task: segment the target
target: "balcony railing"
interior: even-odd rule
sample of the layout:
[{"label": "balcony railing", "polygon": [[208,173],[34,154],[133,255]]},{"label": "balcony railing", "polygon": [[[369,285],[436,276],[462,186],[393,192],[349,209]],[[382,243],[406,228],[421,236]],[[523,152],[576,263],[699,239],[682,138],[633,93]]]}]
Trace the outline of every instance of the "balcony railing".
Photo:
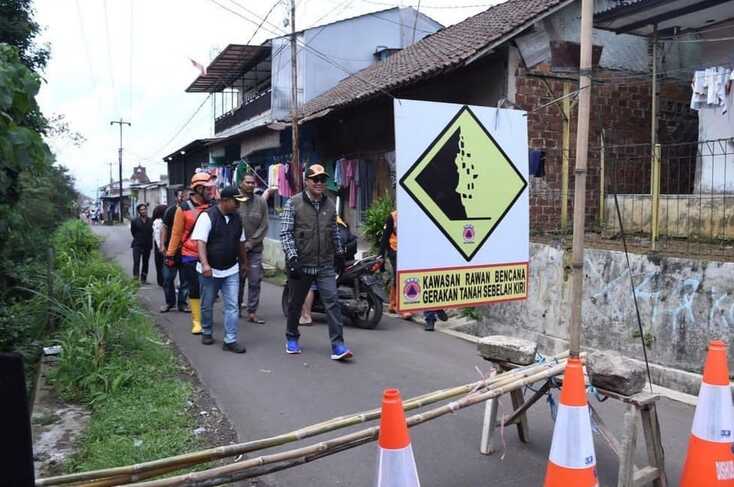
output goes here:
[{"label": "balcony railing", "polygon": [[223,131],[261,114],[271,108],[271,90],[267,90],[234,109],[220,116],[215,119],[215,133],[218,134]]}]

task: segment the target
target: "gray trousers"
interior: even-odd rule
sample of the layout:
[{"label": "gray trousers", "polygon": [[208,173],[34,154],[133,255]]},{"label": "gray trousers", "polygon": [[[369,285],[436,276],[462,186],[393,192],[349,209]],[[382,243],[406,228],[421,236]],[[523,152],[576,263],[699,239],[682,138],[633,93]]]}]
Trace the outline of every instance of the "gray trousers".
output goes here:
[{"label": "gray trousers", "polygon": [[286,336],[289,339],[298,339],[300,335],[298,328],[301,309],[312,283],[317,283],[320,298],[326,313],[331,344],[343,343],[343,329],[341,309],[338,301],[335,270],[331,266],[318,269],[317,275],[306,275],[300,278],[288,278],[288,285],[290,293],[289,300]]},{"label": "gray trousers", "polygon": [[[238,304],[241,309],[242,306],[245,286],[248,290],[247,297],[247,313],[256,313],[259,303],[261,288],[261,283],[263,274],[262,257],[262,250],[258,251],[247,251],[248,261],[248,268],[246,277],[241,280],[239,289]],[[244,285],[247,280],[247,286]]]}]

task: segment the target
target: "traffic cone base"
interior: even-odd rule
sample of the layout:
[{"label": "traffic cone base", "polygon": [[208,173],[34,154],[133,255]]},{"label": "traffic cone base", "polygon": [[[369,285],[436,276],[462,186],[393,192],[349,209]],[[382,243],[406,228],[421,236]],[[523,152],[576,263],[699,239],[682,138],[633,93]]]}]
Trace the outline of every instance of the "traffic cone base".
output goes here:
[{"label": "traffic cone base", "polygon": [[379,455],[377,481],[377,487],[420,487],[414,456],[412,451],[412,447],[410,445],[401,449],[387,449],[381,448]]},{"label": "traffic cone base", "polygon": [[717,443],[706,441],[691,435],[689,442],[688,452],[684,465],[681,486],[734,486],[734,457],[731,443]]},{"label": "traffic cone base", "polygon": [[720,341],[711,341],[709,346],[705,363],[703,379],[699,394],[681,480],[680,487],[708,487],[729,486],[734,487],[734,447],[732,435],[734,430],[734,413],[730,385],[726,349],[726,345]]},{"label": "traffic cone base", "polygon": [[545,487],[584,487],[588,486],[595,487],[599,486],[595,467],[591,469],[572,469],[561,467],[549,462],[546,473],[546,478]]},{"label": "traffic cone base", "polygon": [[569,358],[564,374],[563,385],[553,435],[544,485],[546,487],[598,487],[598,479],[596,469],[596,460],[582,365],[579,358]]}]

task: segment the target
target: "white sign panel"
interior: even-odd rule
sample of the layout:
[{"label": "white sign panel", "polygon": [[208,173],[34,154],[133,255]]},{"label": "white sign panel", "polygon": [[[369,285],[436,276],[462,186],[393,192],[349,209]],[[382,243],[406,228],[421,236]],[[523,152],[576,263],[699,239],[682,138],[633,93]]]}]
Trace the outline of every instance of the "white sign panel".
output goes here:
[{"label": "white sign panel", "polygon": [[468,306],[526,298],[529,237],[527,119],[523,111],[483,107],[396,99],[394,103],[395,117],[398,229],[398,279],[400,294],[397,304],[401,312]]}]

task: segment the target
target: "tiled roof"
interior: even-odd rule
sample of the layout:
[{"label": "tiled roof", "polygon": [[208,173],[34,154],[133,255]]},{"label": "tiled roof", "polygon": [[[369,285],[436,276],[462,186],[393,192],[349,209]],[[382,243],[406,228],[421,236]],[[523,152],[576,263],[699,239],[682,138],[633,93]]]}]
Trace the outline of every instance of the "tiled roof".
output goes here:
[{"label": "tiled roof", "polygon": [[572,2],[574,0],[508,0],[459,23],[439,31],[396,53],[384,61],[372,65],[359,72],[340,81],[335,87],[304,104],[302,116],[307,117],[329,109],[333,109],[375,96],[383,92],[388,92],[421,79],[430,78],[460,65],[486,47],[525,28],[538,17],[543,14]]}]

